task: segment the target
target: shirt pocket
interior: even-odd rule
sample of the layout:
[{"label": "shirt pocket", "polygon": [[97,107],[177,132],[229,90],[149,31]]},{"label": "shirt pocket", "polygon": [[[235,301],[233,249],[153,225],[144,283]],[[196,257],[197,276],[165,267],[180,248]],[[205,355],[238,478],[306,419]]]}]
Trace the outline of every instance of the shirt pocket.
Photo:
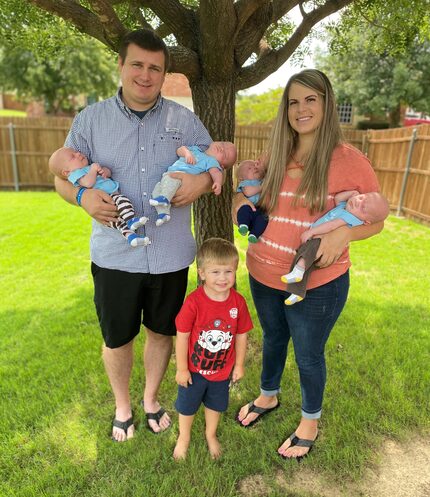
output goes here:
[{"label": "shirt pocket", "polygon": [[173,132],[165,132],[156,134],[154,138],[153,148],[154,156],[154,163],[158,166],[164,167],[164,171],[177,160],[177,150],[183,143],[183,134],[177,130]]}]

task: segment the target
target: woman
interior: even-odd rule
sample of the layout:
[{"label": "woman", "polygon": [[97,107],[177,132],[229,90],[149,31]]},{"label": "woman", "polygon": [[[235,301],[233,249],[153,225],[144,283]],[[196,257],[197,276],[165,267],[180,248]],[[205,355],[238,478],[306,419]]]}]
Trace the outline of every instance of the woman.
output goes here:
[{"label": "woman", "polygon": [[[279,406],[278,396],[290,338],[292,339],[299,372],[302,398],[301,420],[296,430],[277,450],[282,457],[300,459],[309,453],[318,434],[318,421],[321,416],[326,374],[324,351],[326,341],[346,302],[349,285],[349,266],[348,243],[375,235],[383,229],[383,222],[351,228],[342,227],[322,236],[318,253],[320,270],[314,271],[309,280],[306,300],[287,307],[284,302],[289,295],[281,278],[290,268],[296,249],[300,244],[300,235],[315,220],[333,207],[335,193],[347,190],[357,190],[361,193],[380,190],[377,179],[367,158],[352,146],[342,143],[341,134],[332,87],[328,79],[322,72],[312,69],[303,71],[291,77],[284,92],[269,144],[266,174],[260,204],[269,214],[269,224],[259,242],[248,247],[247,258],[251,291],[263,332],[263,351],[260,396],[240,409],[237,419],[243,427],[248,427]],[[234,212],[247,201],[238,193],[234,201]]]}]

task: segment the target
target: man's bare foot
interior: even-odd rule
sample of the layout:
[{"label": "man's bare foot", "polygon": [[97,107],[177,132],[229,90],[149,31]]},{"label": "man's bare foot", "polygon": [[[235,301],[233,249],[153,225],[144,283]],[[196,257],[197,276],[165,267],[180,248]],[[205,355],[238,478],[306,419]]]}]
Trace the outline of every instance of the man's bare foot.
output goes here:
[{"label": "man's bare foot", "polygon": [[[112,440],[119,442],[123,442],[129,439],[133,438],[135,429],[132,420],[132,414],[130,408],[124,409],[116,409],[115,416],[114,425],[112,428]],[[120,426],[114,426],[118,424]]]},{"label": "man's bare foot", "polygon": [[217,459],[220,457],[221,453],[221,446],[216,436],[216,435],[212,436],[206,436],[207,443],[210,455],[211,455],[212,459]]},{"label": "man's bare foot", "polygon": [[237,419],[242,426],[248,426],[252,424],[261,416],[265,414],[263,414],[256,412],[252,412],[252,407],[250,413],[250,405],[254,404],[253,405],[258,408],[267,409],[271,409],[276,408],[279,404],[278,400],[276,396],[267,396],[261,395],[252,403],[247,404],[241,408],[238,414]]},{"label": "man's bare foot", "polygon": [[[318,420],[313,420],[302,418],[300,423],[295,433],[297,438],[313,441],[315,440],[318,434]],[[306,447],[295,445],[291,447],[291,441],[289,437],[283,444],[279,447],[278,452],[281,456],[288,458],[300,458],[306,455],[310,451],[310,447]]]},{"label": "man's bare foot", "polygon": [[146,402],[142,401],[141,404],[146,414],[147,422],[149,429],[155,433],[158,433],[164,431],[171,426],[171,420],[167,412],[162,408],[158,402]]},{"label": "man's bare foot", "polygon": [[190,441],[189,439],[184,439],[183,437],[179,436],[177,440],[175,448],[173,454],[173,458],[176,460],[182,460],[186,458],[186,456],[188,449]]}]

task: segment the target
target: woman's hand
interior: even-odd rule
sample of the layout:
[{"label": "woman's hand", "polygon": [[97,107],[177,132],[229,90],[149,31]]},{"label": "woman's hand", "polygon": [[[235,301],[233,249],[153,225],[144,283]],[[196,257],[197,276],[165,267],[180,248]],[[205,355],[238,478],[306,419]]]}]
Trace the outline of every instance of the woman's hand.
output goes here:
[{"label": "woman's hand", "polygon": [[316,236],[322,240],[316,255],[316,259],[319,259],[316,267],[323,268],[329,266],[337,261],[350,241],[351,227],[343,226],[328,233]]},{"label": "woman's hand", "polygon": [[233,196],[232,203],[232,217],[233,223],[237,225],[237,213],[240,208],[244,205],[249,205],[253,211],[257,211],[253,203],[248,200],[242,193],[237,193]]}]

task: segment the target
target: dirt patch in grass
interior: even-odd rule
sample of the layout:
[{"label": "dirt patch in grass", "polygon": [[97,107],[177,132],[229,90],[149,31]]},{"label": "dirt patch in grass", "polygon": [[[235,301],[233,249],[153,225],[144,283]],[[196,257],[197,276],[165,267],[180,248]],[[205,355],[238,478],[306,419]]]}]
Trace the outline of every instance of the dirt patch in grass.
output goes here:
[{"label": "dirt patch in grass", "polygon": [[[359,482],[354,484],[350,483],[340,486],[335,485],[326,481],[318,474],[309,470],[303,465],[296,473],[292,479],[287,481],[283,472],[279,471],[275,478],[277,486],[285,490],[285,495],[303,495],[315,497],[430,497],[430,438],[420,438],[416,437],[405,443],[390,441],[385,442],[380,452],[378,464],[366,470],[364,478]],[[245,479],[239,485],[240,494],[249,497],[268,497],[271,493],[271,485],[260,476],[256,475]]]}]

